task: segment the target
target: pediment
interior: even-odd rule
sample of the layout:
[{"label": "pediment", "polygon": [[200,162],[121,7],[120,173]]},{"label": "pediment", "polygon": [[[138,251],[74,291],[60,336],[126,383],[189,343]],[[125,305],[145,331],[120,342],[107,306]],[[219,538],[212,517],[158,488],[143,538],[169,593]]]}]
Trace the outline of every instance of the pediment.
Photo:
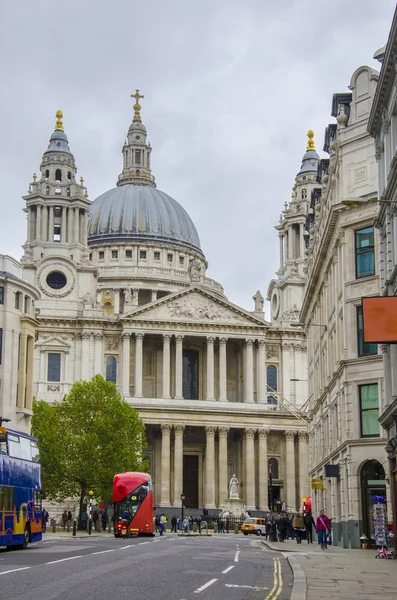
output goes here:
[{"label": "pediment", "polygon": [[179,292],[140,308],[124,316],[123,320],[134,321],[144,321],[148,320],[186,323],[225,324],[243,326],[256,326],[260,325],[264,326],[269,325],[255,316],[231,303],[199,289],[195,288],[183,292]]},{"label": "pediment", "polygon": [[56,349],[59,351],[69,351],[71,345],[60,337],[58,336],[53,336],[46,338],[42,339],[35,345],[38,347],[46,350],[51,351],[51,349]]}]

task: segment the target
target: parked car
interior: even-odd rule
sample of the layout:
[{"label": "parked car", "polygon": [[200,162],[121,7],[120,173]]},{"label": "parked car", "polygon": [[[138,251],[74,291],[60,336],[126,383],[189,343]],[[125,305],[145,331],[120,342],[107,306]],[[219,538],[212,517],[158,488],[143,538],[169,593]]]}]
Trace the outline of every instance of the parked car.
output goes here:
[{"label": "parked car", "polygon": [[241,529],[244,535],[253,534],[260,536],[266,536],[266,519],[262,518],[247,518],[242,525]]}]

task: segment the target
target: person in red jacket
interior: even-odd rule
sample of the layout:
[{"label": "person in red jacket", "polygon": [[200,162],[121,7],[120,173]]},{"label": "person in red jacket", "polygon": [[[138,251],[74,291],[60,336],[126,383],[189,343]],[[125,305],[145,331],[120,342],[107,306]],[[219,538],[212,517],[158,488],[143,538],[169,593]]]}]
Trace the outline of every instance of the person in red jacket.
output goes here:
[{"label": "person in red jacket", "polygon": [[331,526],[329,518],[325,515],[324,510],[321,510],[319,515],[316,520],[316,531],[318,535],[318,542],[323,550],[327,548],[327,537],[331,530]]}]

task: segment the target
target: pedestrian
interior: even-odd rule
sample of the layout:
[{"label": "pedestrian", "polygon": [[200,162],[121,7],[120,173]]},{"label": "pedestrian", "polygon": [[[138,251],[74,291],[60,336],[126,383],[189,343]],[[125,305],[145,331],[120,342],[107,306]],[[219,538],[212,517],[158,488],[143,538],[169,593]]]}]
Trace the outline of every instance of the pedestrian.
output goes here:
[{"label": "pedestrian", "polygon": [[279,542],[284,542],[287,531],[288,526],[288,522],[284,515],[282,514],[281,513],[276,521],[276,525],[278,537]]},{"label": "pedestrian", "polygon": [[160,515],[156,515],[155,520],[155,530],[156,532],[160,532],[161,531],[160,522]]},{"label": "pedestrian", "polygon": [[159,518],[159,526],[160,536],[163,536],[163,534],[165,530],[164,515],[162,514]]},{"label": "pedestrian", "polygon": [[219,522],[218,529],[218,533],[224,533],[224,523],[223,519],[220,519]]},{"label": "pedestrian", "polygon": [[99,515],[96,509],[93,514],[92,521],[93,519],[94,526],[94,530],[97,531],[98,529]]},{"label": "pedestrian", "polygon": [[171,532],[175,532],[176,534],[177,530],[176,531],[177,520],[176,515],[173,515],[171,519]]},{"label": "pedestrian", "polygon": [[301,544],[303,532],[305,531],[304,520],[302,515],[298,514],[293,518],[292,524],[297,542],[297,544]]},{"label": "pedestrian", "polygon": [[42,512],[42,531],[46,533],[46,529],[49,517],[49,514],[46,509],[43,509]]},{"label": "pedestrian", "polygon": [[108,522],[108,515],[106,509],[102,514],[101,518],[102,528],[103,531],[106,531],[107,526]]},{"label": "pedestrian", "polygon": [[62,515],[62,522],[64,532],[66,528],[66,524],[68,519],[68,515],[66,509],[65,509]]},{"label": "pedestrian", "polygon": [[180,530],[181,526],[180,518],[178,515],[176,522],[176,530]]},{"label": "pedestrian", "polygon": [[327,548],[327,538],[330,533],[331,529],[331,525],[329,519],[325,514],[324,510],[320,510],[320,514],[317,518],[316,523],[316,529],[318,536],[318,542],[321,546],[322,551]]},{"label": "pedestrian", "polygon": [[305,526],[307,543],[313,543],[313,529],[311,528],[315,527],[315,523],[311,512],[309,509],[304,516],[304,524]]}]

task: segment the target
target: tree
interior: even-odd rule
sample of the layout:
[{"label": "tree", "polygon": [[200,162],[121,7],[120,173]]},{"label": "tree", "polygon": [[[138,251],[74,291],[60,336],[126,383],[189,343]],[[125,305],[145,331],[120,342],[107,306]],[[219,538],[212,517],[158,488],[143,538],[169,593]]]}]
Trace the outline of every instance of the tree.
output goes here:
[{"label": "tree", "polygon": [[138,412],[124,400],[113,382],[106,382],[101,375],[96,375],[89,381],[77,381],[62,401],[49,404],[42,400],[33,402],[32,434],[38,438],[42,470],[42,486],[48,498],[55,501],[61,501],[68,497],[80,497],[80,516],[84,501],[88,492],[92,490],[96,498],[106,502],[110,502],[113,478],[118,472],[147,470],[142,455],[142,451],[146,444],[145,427],[138,416]]}]

